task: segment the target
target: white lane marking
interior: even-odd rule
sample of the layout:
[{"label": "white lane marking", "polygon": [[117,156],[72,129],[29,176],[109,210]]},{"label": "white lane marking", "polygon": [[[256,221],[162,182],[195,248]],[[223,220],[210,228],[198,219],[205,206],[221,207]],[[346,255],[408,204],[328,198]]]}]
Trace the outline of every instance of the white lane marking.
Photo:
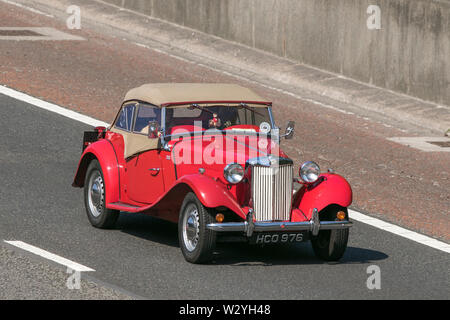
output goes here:
[{"label": "white lane marking", "polygon": [[370,225],[377,228],[397,235],[408,239],[427,246],[449,253],[450,253],[450,244],[446,243],[424,235],[398,226],[384,221],[373,217],[368,216],[354,210],[349,209],[349,218]]},{"label": "white lane marking", "polygon": [[82,114],[73,111],[59,106],[36,98],[21,92],[8,88],[4,86],[0,85],[0,93],[13,98],[35,106],[64,116],[69,118],[95,127],[100,126],[108,127],[110,125],[107,123]]},{"label": "white lane marking", "polygon": [[27,251],[44,258],[65,266],[75,271],[84,272],[91,272],[95,270],[67,259],[52,253],[31,245],[21,241],[8,241],[4,240],[4,242],[21,249]]},{"label": "white lane marking", "polygon": [[[450,244],[445,243],[432,238],[403,228],[376,218],[368,216],[354,210],[349,209],[349,214],[350,218],[388,232],[401,236],[413,241],[445,252],[450,253]],[[75,112],[46,102],[6,87],[0,85],[0,92],[9,96],[44,109],[58,113],[75,120],[94,126],[108,126],[108,124],[84,115]]]},{"label": "white lane marking", "polygon": [[0,0],[0,1],[5,3],[8,4],[16,6],[34,13],[42,15],[50,18],[54,18],[54,16],[50,14],[45,13],[36,9],[23,5],[22,4],[7,0]]}]

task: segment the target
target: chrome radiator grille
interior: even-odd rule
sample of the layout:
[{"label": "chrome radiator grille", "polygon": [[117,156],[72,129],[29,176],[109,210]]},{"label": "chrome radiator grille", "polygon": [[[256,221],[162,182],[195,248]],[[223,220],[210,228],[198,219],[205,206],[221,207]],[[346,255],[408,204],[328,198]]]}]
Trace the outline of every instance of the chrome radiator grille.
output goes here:
[{"label": "chrome radiator grille", "polygon": [[258,221],[290,220],[293,182],[293,166],[290,164],[284,165],[269,167],[256,165],[252,167],[252,179],[251,183],[252,191],[253,207],[256,219]]}]

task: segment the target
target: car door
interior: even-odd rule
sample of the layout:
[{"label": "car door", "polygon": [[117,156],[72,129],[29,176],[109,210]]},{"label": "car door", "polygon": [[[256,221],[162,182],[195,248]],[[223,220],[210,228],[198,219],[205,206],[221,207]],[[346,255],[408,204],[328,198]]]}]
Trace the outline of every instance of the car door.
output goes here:
[{"label": "car door", "polygon": [[136,202],[148,204],[154,203],[165,191],[164,184],[164,176],[162,172],[161,150],[158,147],[157,140],[148,138],[148,123],[151,121],[158,121],[161,125],[161,109],[141,102],[137,107],[137,111],[132,132],[132,137],[129,137],[128,154],[126,158],[126,165],[128,180],[127,194],[130,199]]}]

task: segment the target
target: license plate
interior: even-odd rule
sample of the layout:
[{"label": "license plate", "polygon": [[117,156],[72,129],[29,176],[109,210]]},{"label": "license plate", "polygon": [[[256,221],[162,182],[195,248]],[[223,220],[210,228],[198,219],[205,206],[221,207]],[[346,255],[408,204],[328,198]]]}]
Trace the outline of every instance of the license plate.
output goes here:
[{"label": "license plate", "polygon": [[257,233],[253,235],[250,239],[250,243],[257,244],[265,244],[288,243],[294,243],[303,242],[308,240],[308,232],[297,232],[293,233]]}]

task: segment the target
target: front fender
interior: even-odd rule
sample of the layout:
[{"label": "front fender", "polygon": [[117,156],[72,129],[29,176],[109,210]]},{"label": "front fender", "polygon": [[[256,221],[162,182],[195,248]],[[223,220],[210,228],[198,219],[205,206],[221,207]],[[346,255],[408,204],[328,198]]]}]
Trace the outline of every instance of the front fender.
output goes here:
[{"label": "front fender", "polygon": [[[293,221],[303,220],[303,213],[309,221],[311,218],[313,209],[316,208],[319,212],[331,204],[336,204],[342,207],[348,207],[352,202],[352,190],[349,184],[342,176],[335,174],[322,174],[319,179],[323,178],[323,181],[314,187],[305,185],[296,193],[293,204]],[[302,212],[296,212],[298,208]]]},{"label": "front fender", "polygon": [[111,142],[107,139],[103,139],[89,145],[84,151],[79,162],[72,186],[80,188],[84,186],[85,175],[90,162],[94,159],[98,160],[102,169],[105,185],[105,197],[106,203],[118,202],[120,198],[120,183],[118,159],[114,148]]},{"label": "front fender", "polygon": [[179,184],[183,183],[189,186],[194,192],[202,204],[206,207],[212,208],[221,207],[226,207],[234,212],[244,219],[246,219],[246,215],[236,200],[223,183],[210,177],[199,174],[193,174],[189,175],[185,175],[176,182]]}]

